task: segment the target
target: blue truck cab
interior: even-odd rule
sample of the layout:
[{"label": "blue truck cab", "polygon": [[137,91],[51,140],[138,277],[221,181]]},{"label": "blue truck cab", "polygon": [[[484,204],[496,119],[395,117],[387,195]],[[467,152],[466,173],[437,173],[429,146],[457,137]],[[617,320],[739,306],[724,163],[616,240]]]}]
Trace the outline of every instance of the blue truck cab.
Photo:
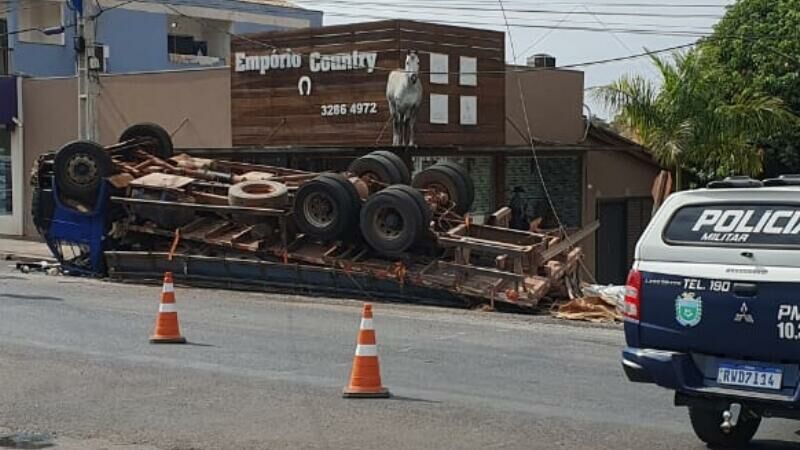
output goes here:
[{"label": "blue truck cab", "polygon": [[688,407],[692,426],[697,436],[712,447],[738,447],[751,441],[763,417],[800,418],[800,177],[784,176],[764,182],[736,177],[709,184],[709,188],[676,193],[669,197],[656,213],[637,244],[634,262],[627,281],[624,310],[626,347],[622,354],[622,366],[630,381],[654,384],[675,391],[675,405]]}]

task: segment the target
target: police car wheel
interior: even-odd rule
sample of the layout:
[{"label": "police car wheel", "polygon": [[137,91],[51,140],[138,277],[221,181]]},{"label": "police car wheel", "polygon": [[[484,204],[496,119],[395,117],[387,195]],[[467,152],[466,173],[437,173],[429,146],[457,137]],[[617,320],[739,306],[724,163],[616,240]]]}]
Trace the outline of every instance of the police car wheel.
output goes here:
[{"label": "police car wheel", "polygon": [[761,417],[757,416],[753,417],[749,412],[743,411],[736,426],[727,433],[723,432],[721,428],[723,410],[719,408],[707,408],[694,406],[689,408],[690,421],[697,437],[712,448],[739,448],[750,442],[757,431],[761,422]]}]

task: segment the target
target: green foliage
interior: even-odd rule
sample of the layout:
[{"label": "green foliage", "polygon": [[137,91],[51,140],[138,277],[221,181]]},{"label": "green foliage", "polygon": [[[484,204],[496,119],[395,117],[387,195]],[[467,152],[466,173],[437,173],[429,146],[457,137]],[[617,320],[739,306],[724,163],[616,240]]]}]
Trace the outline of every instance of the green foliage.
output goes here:
[{"label": "green foliage", "polygon": [[[675,53],[666,58],[655,56],[650,57],[661,77],[660,86],[640,75],[625,76],[607,86],[596,89],[595,95],[618,114],[614,121],[620,128],[632,131],[636,139],[648,148],[664,167],[688,170],[701,180],[735,174],[758,175],[762,169],[762,154],[752,138],[760,136],[767,136],[787,126],[795,118],[785,109],[782,100],[746,88],[728,100],[720,93],[718,73],[706,69],[700,49],[685,53]],[[677,170],[678,179],[681,171]]]},{"label": "green foliage", "polygon": [[[723,19],[716,25],[714,34],[702,44],[704,64],[717,78],[721,95],[727,100],[732,100],[744,90],[763,93],[781,99],[788,109],[796,114],[800,114],[800,0],[740,0],[728,10]],[[768,176],[790,172],[800,172],[800,125],[786,126],[769,136],[759,136],[758,145],[765,150],[765,171]]]},{"label": "green foliage", "polygon": [[777,173],[800,172],[800,71],[800,0],[739,0],[716,26],[714,34],[700,43],[694,50],[665,57],[652,56],[651,60],[661,78],[658,84],[640,75],[625,76],[607,86],[597,89],[594,94],[616,113],[615,126],[650,149],[661,164],[676,170],[677,180],[685,169],[700,181],[737,174],[759,176],[765,171],[771,176]]}]

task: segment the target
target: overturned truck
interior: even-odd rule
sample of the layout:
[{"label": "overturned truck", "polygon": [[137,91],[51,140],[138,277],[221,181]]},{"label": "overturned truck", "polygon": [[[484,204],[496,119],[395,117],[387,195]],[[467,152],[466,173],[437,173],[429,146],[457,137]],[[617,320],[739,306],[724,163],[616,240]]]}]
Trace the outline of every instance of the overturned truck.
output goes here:
[{"label": "overturned truck", "polygon": [[405,162],[392,151],[378,150],[354,160],[344,172],[317,173],[283,167],[199,158],[175,153],[169,134],[155,124],[144,123],[128,127],[115,145],[104,147],[89,141],[75,141],[38,159],[32,176],[34,224],[62,266],[69,273],[127,279],[156,279],[169,269],[178,279],[195,284],[247,289],[274,290],[464,306],[487,304],[534,312],[542,299],[562,297],[578,286],[578,265],[583,255],[577,243],[596,229],[596,223],[568,236],[563,230],[538,233],[508,229],[510,210],[504,207],[480,224],[472,223],[468,212],[474,199],[474,185],[468,173],[455,162],[442,161],[412,176]]}]

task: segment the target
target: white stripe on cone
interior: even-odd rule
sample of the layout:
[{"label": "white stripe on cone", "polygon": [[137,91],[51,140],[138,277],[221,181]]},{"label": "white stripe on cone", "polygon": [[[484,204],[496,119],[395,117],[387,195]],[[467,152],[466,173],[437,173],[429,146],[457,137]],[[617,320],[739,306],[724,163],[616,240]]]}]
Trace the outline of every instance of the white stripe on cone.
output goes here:
[{"label": "white stripe on cone", "polygon": [[162,291],[163,293],[174,292],[174,287],[173,283],[165,283],[164,282]]},{"label": "white stripe on cone", "polygon": [[174,303],[163,303],[159,305],[159,312],[166,313],[173,312],[177,312],[177,305]]},{"label": "white stripe on cone", "polygon": [[364,345],[358,344],[355,352],[355,356],[377,356],[377,345]]},{"label": "white stripe on cone", "polygon": [[368,318],[362,318],[361,321],[360,329],[363,330],[374,330],[373,326],[373,322],[372,319]]}]

